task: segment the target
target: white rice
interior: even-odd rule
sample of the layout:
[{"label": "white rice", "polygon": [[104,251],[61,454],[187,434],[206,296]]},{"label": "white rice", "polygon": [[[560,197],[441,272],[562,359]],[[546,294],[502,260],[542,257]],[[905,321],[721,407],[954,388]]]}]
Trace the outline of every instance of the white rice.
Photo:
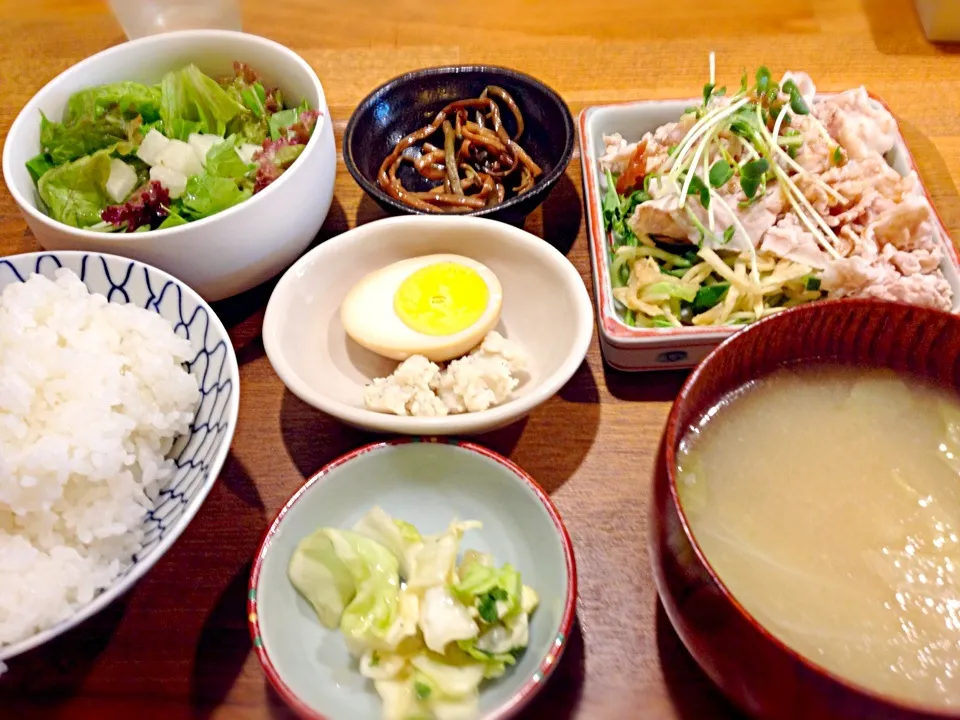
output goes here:
[{"label": "white rice", "polygon": [[190,346],[161,315],[130,305],[108,303],[104,295],[90,294],[74,272],[59,269],[55,282],[35,274],[27,282],[10,284],[0,296],[0,645],[19,641],[67,617],[111,583],[141,547],[144,513],[174,470],[173,461],[165,458],[177,436],[188,431],[200,395],[196,381],[181,365],[193,356]]}]

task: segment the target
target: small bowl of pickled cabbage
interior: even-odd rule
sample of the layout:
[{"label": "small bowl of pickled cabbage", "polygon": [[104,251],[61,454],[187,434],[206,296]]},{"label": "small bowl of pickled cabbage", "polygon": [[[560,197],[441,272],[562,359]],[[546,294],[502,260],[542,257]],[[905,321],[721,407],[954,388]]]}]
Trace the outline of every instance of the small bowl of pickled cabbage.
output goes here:
[{"label": "small bowl of pickled cabbage", "polygon": [[255,649],[270,684],[301,717],[340,720],[359,718],[506,718],[517,714],[542,687],[562,655],[575,616],[576,568],[571,541],[551,500],[535,481],[505,458],[474,444],[451,441],[398,440],[366,446],[327,465],[291,497],[269,529],[254,562],[248,597],[249,623]]}]

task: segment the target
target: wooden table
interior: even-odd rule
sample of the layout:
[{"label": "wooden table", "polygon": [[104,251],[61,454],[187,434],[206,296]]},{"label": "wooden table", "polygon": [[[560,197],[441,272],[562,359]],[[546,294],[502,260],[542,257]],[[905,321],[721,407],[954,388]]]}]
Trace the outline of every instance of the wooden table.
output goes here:
[{"label": "wooden table", "polygon": [[[316,69],[324,84],[339,138],[354,106],[371,88],[400,72],[434,64],[489,61],[527,71],[559,90],[575,113],[590,103],[698,95],[707,75],[707,53],[717,51],[720,81],[737,84],[742,68],[805,69],[828,91],[864,83],[886,99],[897,113],[938,209],[956,237],[960,224],[960,60],[957,47],[936,49],[925,41],[910,3],[879,0],[740,0],[713,4],[698,0],[523,0],[489,0],[473,11],[409,0],[250,0],[243,7],[245,28],[294,48]],[[7,718],[163,718],[292,718],[268,687],[250,647],[244,607],[250,561],[264,528],[288,496],[322,464],[370,439],[315,411],[284,390],[264,354],[259,331],[270,285],[218,305],[238,352],[243,386],[239,427],[221,479],[182,538],[126,598],[69,635],[11,663],[10,673],[0,681],[0,716]],[[717,720],[736,717],[686,654],[658,606],[646,549],[649,485],[656,444],[671,401],[685,376],[680,372],[628,376],[605,369],[595,341],[584,364],[566,388],[524,422],[480,440],[514,459],[548,489],[563,514],[576,547],[580,577],[579,620],[558,672],[528,712],[531,718],[707,718]],[[0,130],[5,134],[16,114],[38,88],[74,62],[124,39],[104,4],[90,0],[0,2]],[[564,246],[589,287],[591,281],[581,203],[579,161],[576,155],[569,172],[526,228]],[[340,165],[333,205],[319,240],[381,216]],[[0,255],[38,250],[5,187],[0,193]]]}]

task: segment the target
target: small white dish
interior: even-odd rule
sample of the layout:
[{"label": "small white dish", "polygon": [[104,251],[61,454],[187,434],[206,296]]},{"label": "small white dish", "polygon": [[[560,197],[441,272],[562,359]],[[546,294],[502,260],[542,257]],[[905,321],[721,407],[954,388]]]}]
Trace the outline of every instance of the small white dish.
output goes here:
[{"label": "small white dish", "polygon": [[[301,258],[280,279],[268,303],[263,326],[263,342],[272,366],[289,390],[305,402],[353,426],[379,432],[419,435],[465,435],[489,431],[516,421],[558,392],[584,360],[593,332],[593,312],[588,293],[578,272],[558,250],[539,238],[513,226],[488,219],[450,216],[401,216],[365,224],[320,244]],[[530,371],[507,402],[483,411],[438,417],[407,417],[376,412],[363,407],[363,387],[374,378],[390,375],[399,364],[363,348],[346,335],[340,319],[340,304],[354,284],[370,272],[404,259],[437,253],[459,254],[481,262],[496,274],[503,288],[503,308],[497,331],[520,345],[531,358]]]},{"label": "small white dish", "polygon": [[[84,60],[57,76],[33,96],[11,125],[3,150],[2,165],[5,182],[39,244],[47,250],[77,250],[116,254],[156,266],[182,280],[208,301],[215,301],[247,290],[278,274],[297,258],[316,236],[330,208],[336,171],[336,154],[332,123],[321,83],[312,68],[294,52],[273,41],[255,35],[223,30],[189,30],[150,36],[109,48]],[[245,62],[262,74],[266,84],[278,86],[286,97],[299,101],[302,97],[322,112],[313,135],[299,159],[276,181],[247,201],[207,218],[172,228],[144,233],[106,233],[75,228],[54,220],[43,211],[35,186],[24,164],[39,152],[40,112],[59,121],[70,95],[85,88],[118,81],[159,82],[165,72],[193,63],[213,77],[230,76],[234,59]]]},{"label": "small white dish", "polygon": [[563,522],[548,496],[531,477],[504,457],[472,443],[402,439],[366,446],[339,458],[321,470],[291,497],[268,529],[253,564],[248,595],[248,621],[255,651],[268,679],[281,697],[305,720],[373,720],[382,716],[381,702],[371,682],[361,676],[340,631],[324,628],[310,605],[295,591],[286,571],[299,540],[321,527],[349,528],[375,505],[426,533],[440,532],[455,518],[482,521],[483,528],[466,532],[460,547],[491,553],[498,564],[511,563],[540,596],[540,603],[530,620],[530,642],[517,663],[503,677],[484,683],[480,691],[480,716],[485,720],[504,720],[518,714],[544,685],[563,654],[574,621],[577,596],[577,573],[573,547]]},{"label": "small white dish", "polygon": [[[725,339],[742,328],[724,327],[638,328],[625,324],[613,295],[609,270],[610,264],[611,240],[603,225],[602,198],[605,188],[598,164],[604,148],[603,136],[619,132],[628,141],[637,141],[647,132],[651,132],[668,122],[675,122],[689,106],[701,103],[702,99],[642,101],[586,107],[579,115],[578,126],[588,234],[601,349],[605,360],[613,368],[628,371],[643,371],[694,367]],[[920,184],[934,210],[936,230],[945,249],[941,268],[954,293],[954,313],[960,309],[960,258],[921,179]],[[898,141],[886,160],[901,176],[918,169],[898,127]],[[872,101],[890,110],[881,99],[871,94]],[[831,93],[821,93],[816,98],[830,97]]]}]

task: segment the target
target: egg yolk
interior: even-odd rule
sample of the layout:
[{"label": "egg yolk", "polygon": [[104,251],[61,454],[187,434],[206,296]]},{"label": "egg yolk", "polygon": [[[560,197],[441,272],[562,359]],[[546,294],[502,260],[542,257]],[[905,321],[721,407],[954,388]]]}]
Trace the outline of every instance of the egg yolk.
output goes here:
[{"label": "egg yolk", "polygon": [[443,336],[455,334],[470,327],[483,316],[489,302],[489,288],[477,270],[452,262],[441,262],[418,269],[405,279],[399,287],[394,297],[394,310],[403,323],[415,331],[432,336]]}]

